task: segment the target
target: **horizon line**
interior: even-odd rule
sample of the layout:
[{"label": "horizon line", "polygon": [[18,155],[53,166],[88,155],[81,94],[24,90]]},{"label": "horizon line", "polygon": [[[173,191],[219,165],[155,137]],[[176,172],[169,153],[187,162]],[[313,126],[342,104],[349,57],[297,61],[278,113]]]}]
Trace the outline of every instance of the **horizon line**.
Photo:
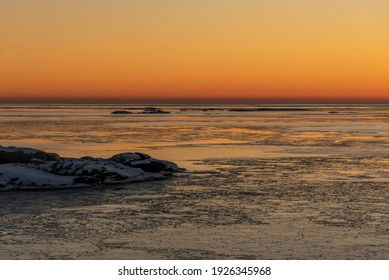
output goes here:
[{"label": "horizon line", "polygon": [[166,101],[160,100],[138,101],[95,101],[97,100],[91,101],[76,101],[72,100],[67,101],[63,100],[59,101],[50,100],[40,101],[0,101],[0,105],[122,105],[151,105],[155,104],[162,105],[223,105],[233,104],[262,105],[389,105],[389,101],[319,101],[246,101],[242,100],[238,101],[223,101],[201,100],[186,101],[182,100],[172,100]]}]

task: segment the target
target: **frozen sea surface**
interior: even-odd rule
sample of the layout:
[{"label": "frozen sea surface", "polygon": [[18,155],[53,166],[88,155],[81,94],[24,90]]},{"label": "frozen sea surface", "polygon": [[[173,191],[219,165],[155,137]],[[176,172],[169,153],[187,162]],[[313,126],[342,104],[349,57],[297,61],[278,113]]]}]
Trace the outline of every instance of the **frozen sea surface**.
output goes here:
[{"label": "frozen sea surface", "polygon": [[[70,106],[58,105],[26,106],[4,105],[0,109],[0,145],[32,147],[70,157],[92,156],[97,157],[108,157],[118,153],[130,151],[144,152],[156,158],[174,161],[189,170],[166,181],[130,184],[121,186],[51,191],[21,191],[0,193],[0,259],[389,259],[389,106],[329,106],[298,106],[188,105],[156,106],[172,114],[156,115],[139,114],[146,106],[122,105]],[[282,110],[232,111],[228,109],[241,108],[282,108]],[[132,111],[131,115],[110,115],[117,110]],[[283,110],[289,108],[303,108],[308,110]]]}]

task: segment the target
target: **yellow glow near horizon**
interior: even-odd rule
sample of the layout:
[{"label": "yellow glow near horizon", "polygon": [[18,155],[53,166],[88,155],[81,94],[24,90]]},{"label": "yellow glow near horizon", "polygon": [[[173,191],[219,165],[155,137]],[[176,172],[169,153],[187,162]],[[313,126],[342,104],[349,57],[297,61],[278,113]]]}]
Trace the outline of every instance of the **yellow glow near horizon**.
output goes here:
[{"label": "yellow glow near horizon", "polygon": [[113,0],[69,0],[65,1],[35,0],[0,1],[0,100],[196,100],[240,100],[319,101],[323,100],[374,101],[389,101],[389,2],[377,0],[298,0],[294,1],[278,0],[255,1],[251,0],[168,0],[164,1],[150,0],[135,1]]}]

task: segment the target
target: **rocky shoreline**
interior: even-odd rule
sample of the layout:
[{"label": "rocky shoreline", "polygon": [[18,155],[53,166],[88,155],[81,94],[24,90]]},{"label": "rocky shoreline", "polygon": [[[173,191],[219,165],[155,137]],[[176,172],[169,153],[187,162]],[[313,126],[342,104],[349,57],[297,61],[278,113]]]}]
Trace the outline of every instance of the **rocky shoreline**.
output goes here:
[{"label": "rocky shoreline", "polygon": [[19,189],[48,189],[82,187],[104,185],[123,184],[137,182],[166,179],[170,177],[176,172],[184,171],[174,163],[169,161],[155,159],[146,154],[138,153],[123,153],[115,155],[108,159],[88,157],[76,158],[65,158],[53,153],[47,153],[40,150],[29,148],[6,147],[0,146],[0,191]]}]

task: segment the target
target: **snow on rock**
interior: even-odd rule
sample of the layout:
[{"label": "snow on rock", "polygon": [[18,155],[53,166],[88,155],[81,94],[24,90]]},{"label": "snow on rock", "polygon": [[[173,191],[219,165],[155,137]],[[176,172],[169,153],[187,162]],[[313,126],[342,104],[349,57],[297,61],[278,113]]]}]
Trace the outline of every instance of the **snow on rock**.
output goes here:
[{"label": "snow on rock", "polygon": [[157,160],[153,158],[146,154],[138,153],[123,153],[114,156],[109,159],[112,161],[117,162],[127,166],[132,167],[140,168],[147,172],[177,172],[184,170],[180,168],[174,163],[169,161],[161,160]]},{"label": "snow on rock", "polygon": [[175,172],[184,171],[173,162],[158,160],[141,153],[125,153],[116,155],[108,159],[85,157],[79,159],[73,158],[63,158],[57,155],[34,149],[28,148],[4,147],[0,146],[0,190],[19,189],[44,189],[99,185],[120,184],[135,182],[164,179],[170,176]]},{"label": "snow on rock", "polygon": [[73,185],[74,177],[72,176],[60,176],[52,174],[38,170],[33,169],[26,166],[14,164],[0,164],[0,190],[6,190],[18,188],[30,189],[37,188],[47,188],[51,187],[53,188],[64,187]]}]

